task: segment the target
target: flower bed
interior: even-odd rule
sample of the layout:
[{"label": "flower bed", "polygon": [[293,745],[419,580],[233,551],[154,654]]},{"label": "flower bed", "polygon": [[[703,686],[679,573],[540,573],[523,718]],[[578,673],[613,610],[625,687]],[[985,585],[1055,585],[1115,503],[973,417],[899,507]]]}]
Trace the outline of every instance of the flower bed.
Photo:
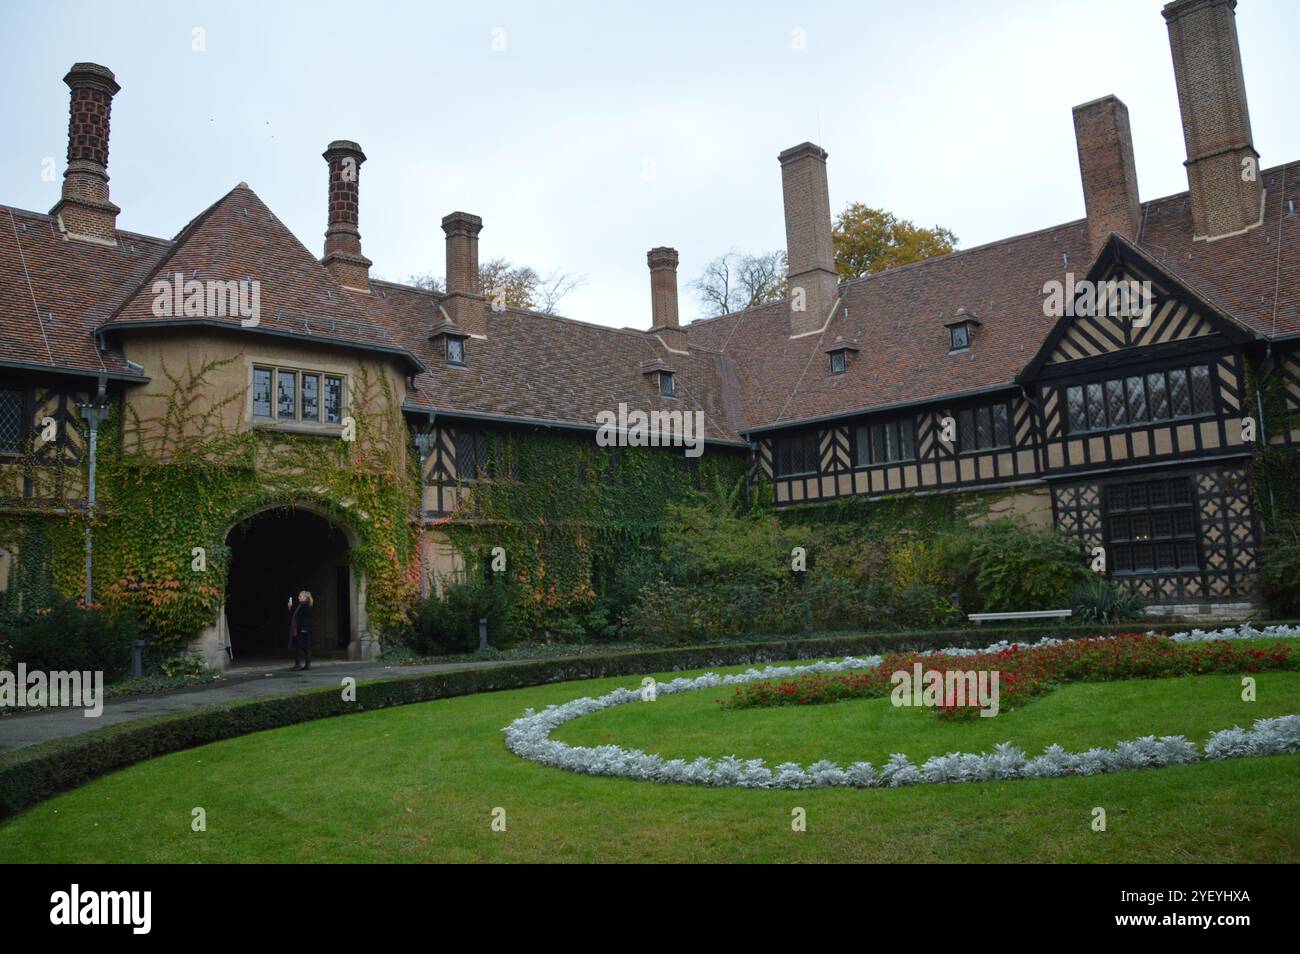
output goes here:
[{"label": "flower bed", "polygon": [[[1192,674],[1300,670],[1300,650],[1280,641],[1268,649],[1246,646],[1232,640],[1190,641],[1134,633],[1030,646],[1015,644],[986,653],[892,653],[885,655],[879,665],[865,672],[833,674],[809,673],[790,679],[760,681],[739,685],[723,705],[739,709],[793,705],[817,705],[849,699],[885,697],[894,691],[893,673],[936,673],[940,686],[952,685],[949,673],[998,672],[999,710],[1007,711],[1066,682],[1168,677]],[[948,691],[936,709],[939,717],[974,718],[980,710],[975,704],[963,704]]]},{"label": "flower bed", "polygon": [[[610,707],[642,701],[640,690],[618,689],[597,698],[584,697],[537,712],[530,710],[503,729],[507,748],[525,759],[575,773],[673,783],[754,788],[893,787],[912,784],[1089,775],[1236,757],[1300,753],[1300,714],[1256,721],[1249,730],[1236,727],[1212,733],[1203,750],[1181,735],[1121,741],[1113,748],[1095,748],[1075,754],[1053,744],[1033,758],[1009,743],[1001,743],[990,753],[951,753],[914,765],[905,754],[895,754],[879,769],[866,761],[843,766],[825,759],[806,767],[791,762],[769,767],[763,759],[742,760],[735,757],[675,759],[613,745],[571,746],[550,738],[552,732],[566,722]],[[885,660],[879,656],[767,668],[724,676],[714,673],[657,684],[657,696],[796,677],[875,670]],[[1213,632],[1197,630],[1172,635],[1171,643],[1208,643],[1207,656],[1185,658],[1211,660],[1231,651],[1218,644],[1244,639],[1300,637],[1300,627],[1276,626],[1259,630],[1245,626]],[[953,658],[997,654],[1013,647],[1001,642],[981,650],[949,649],[930,654]],[[1036,650],[1063,646],[1062,641],[1047,639],[1035,644]],[[1084,672],[1092,663],[1080,662]]]}]

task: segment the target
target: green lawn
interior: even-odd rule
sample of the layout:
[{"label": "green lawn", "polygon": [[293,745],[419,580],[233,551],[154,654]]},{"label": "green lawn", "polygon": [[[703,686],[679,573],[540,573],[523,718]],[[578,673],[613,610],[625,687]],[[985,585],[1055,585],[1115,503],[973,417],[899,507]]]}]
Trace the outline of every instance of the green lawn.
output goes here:
[{"label": "green lawn", "polygon": [[[433,861],[1265,861],[1300,862],[1300,755],[1257,758],[1089,778],[924,786],[894,790],[754,791],[687,787],[577,776],[527,763],[505,750],[500,729],[524,710],[641,682],[624,677],[449,699],[269,731],[159,758],[51,800],[0,826],[0,862]],[[1183,733],[1199,742],[1212,730],[1270,715],[1300,713],[1300,673],[1258,675],[1259,702],[1240,702],[1240,678],[1224,676],[1068,686],[1015,712],[967,723],[940,722],[928,711],[894,709],[878,699],[819,707],[725,711],[714,702],[725,690],[710,690],[607,710],[563,726],[557,736],[571,742],[617,741],[674,755],[732,754],[809,763],[819,758],[879,760],[897,750],[918,759],[954,749],[975,751],[1007,738],[1035,753],[1050,740],[1078,749],[1152,733]],[[1107,809],[1108,832],[1091,831],[1092,808]],[[791,808],[807,810],[807,832],[791,831]],[[191,809],[206,809],[207,832],[191,832]],[[491,831],[492,810],[507,812],[507,832]]]},{"label": "green lawn", "polygon": [[1069,684],[1033,701],[1022,708],[968,721],[940,720],[932,709],[896,707],[886,698],[854,700],[831,704],[728,710],[717,703],[735,690],[727,688],[664,696],[651,703],[621,705],[563,725],[552,736],[571,745],[615,744],[676,758],[734,755],[741,758],[763,757],[772,765],[791,760],[807,765],[825,757],[842,765],[862,760],[881,766],[894,752],[906,753],[914,763],[944,753],[991,751],[996,742],[1012,741],[1033,756],[1055,741],[1074,752],[1146,735],[1184,735],[1201,745],[1211,732],[1237,724],[1246,727],[1255,719],[1300,713],[1300,672],[1257,673],[1257,702],[1241,701],[1241,676],[1213,675],[1171,679]]}]

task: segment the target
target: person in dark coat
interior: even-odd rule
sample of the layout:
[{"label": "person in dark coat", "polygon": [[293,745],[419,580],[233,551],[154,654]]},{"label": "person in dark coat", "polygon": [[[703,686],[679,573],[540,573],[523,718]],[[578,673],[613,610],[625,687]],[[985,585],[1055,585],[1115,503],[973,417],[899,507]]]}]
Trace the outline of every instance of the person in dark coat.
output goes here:
[{"label": "person in dark coat", "polygon": [[[289,631],[289,646],[294,652],[294,669],[310,670],[311,654],[314,642],[313,612],[314,600],[310,591],[302,590],[298,596],[298,602],[295,607],[291,597],[289,603],[292,608]],[[300,664],[300,658],[305,662]]]}]

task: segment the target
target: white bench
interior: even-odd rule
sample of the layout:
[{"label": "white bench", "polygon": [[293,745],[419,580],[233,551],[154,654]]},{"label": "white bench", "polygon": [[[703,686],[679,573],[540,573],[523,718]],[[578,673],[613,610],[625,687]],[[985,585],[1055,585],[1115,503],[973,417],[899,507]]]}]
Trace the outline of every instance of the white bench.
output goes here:
[{"label": "white bench", "polygon": [[982,613],[968,614],[968,619],[978,624],[988,621],[1019,620],[1027,620],[1057,618],[1069,618],[1074,613],[1072,609],[1029,611],[992,613]]}]

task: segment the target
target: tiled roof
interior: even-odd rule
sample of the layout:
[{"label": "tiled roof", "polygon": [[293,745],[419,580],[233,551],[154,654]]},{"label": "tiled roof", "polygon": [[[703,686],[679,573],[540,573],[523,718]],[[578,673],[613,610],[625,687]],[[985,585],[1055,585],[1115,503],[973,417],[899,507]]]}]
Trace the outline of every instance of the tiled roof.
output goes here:
[{"label": "tiled roof", "polygon": [[1263,225],[1242,234],[1209,242],[1194,240],[1187,192],[1145,203],[1138,245],[1161,264],[1229,316],[1269,337],[1300,333],[1300,162],[1263,170],[1259,174],[1267,191]]},{"label": "tiled roof", "polygon": [[[155,314],[153,284],[157,279],[172,283],[177,272],[186,280],[211,281],[258,281],[261,321],[250,333],[289,335],[399,353],[413,361],[387,312],[366,307],[339,283],[245,184],[241,183],[187,225],[133,296],[107,316],[102,328],[128,328],[137,323],[181,325],[190,320],[181,314],[163,318]],[[240,329],[240,316],[204,319],[205,323]]]},{"label": "tiled roof", "polygon": [[[1062,278],[1067,268],[1083,274],[1091,264],[1085,221],[1080,221],[881,272],[840,285],[841,306],[823,333],[791,339],[785,301],[688,325],[690,343],[720,350],[734,361],[743,397],[743,429],[825,417],[1011,384],[1052,328],[1053,321],[1043,315],[1043,282]],[[950,354],[949,324],[961,308],[980,322],[968,351]],[[859,351],[850,355],[845,373],[831,375],[825,349],[838,338],[855,339]]]},{"label": "tiled roof", "polygon": [[103,370],[114,376],[135,376],[119,349],[97,352],[93,333],[98,315],[116,307],[138,285],[167,250],[167,241],[123,232],[116,246],[65,240],[50,215],[0,206],[0,363],[62,368],[95,373]]},{"label": "tiled roof", "polygon": [[[561,423],[595,428],[597,412],[605,410],[617,413],[620,402],[641,411],[703,410],[707,439],[735,441],[737,416],[724,357],[700,348],[687,355],[669,352],[655,336],[629,329],[619,329],[524,311],[487,312],[486,338],[470,338],[465,343],[466,367],[447,367],[428,333],[442,318],[437,294],[396,284],[372,281],[371,310],[392,314],[403,331],[405,344],[430,370],[416,376],[416,391],[407,393],[407,406],[438,411]],[[654,379],[643,372],[643,364],[662,358],[675,374],[677,398],[661,397]]]},{"label": "tiled roof", "polygon": [[[785,301],[688,325],[690,343],[719,350],[733,360],[742,389],[742,431],[823,418],[1011,385],[1018,373],[1033,357],[1055,322],[1043,315],[1043,283],[1071,271],[1080,278],[1092,265],[1085,220],[1078,221],[882,272],[840,285],[842,309],[821,334],[790,340]],[[1264,224],[1243,234],[1208,242],[1194,240],[1187,192],[1144,203],[1138,247],[1225,315],[1265,336],[1300,333],[1300,162],[1260,171],[1267,193]],[[950,355],[947,327],[962,307],[979,321],[970,350]],[[838,338],[856,339],[860,352],[851,356],[844,374],[832,375],[824,351]]]},{"label": "tiled roof", "polygon": [[[842,283],[842,306],[824,332],[790,340],[784,301],[687,325],[691,354],[671,353],[654,335],[522,311],[488,312],[486,339],[471,338],[466,344],[467,368],[447,367],[428,335],[443,316],[436,293],[376,280],[369,295],[345,290],[243,183],[193,220],[172,242],[121,232],[117,247],[63,239],[49,215],[0,207],[0,362],[134,375],[120,350],[96,351],[95,330],[187,320],[154,315],[152,281],[181,271],[187,278],[260,281],[262,332],[393,352],[419,372],[404,404],[445,413],[593,427],[597,412],[624,404],[643,410],[703,410],[711,439],[734,440],[748,430],[1011,386],[1053,327],[1042,311],[1042,283],[1087,271],[1092,263],[1086,225],[1080,220]],[[1300,210],[1300,162],[1260,172],[1268,193],[1264,226],[1213,242],[1194,242],[1186,193],[1144,203],[1138,247],[1224,314],[1264,335],[1300,334]],[[979,321],[970,350],[950,355],[948,328],[961,309]],[[661,358],[675,372],[679,399],[663,398],[645,369]],[[839,338],[857,342],[844,374],[830,375],[826,350]],[[214,321],[238,328],[238,316]]]}]

